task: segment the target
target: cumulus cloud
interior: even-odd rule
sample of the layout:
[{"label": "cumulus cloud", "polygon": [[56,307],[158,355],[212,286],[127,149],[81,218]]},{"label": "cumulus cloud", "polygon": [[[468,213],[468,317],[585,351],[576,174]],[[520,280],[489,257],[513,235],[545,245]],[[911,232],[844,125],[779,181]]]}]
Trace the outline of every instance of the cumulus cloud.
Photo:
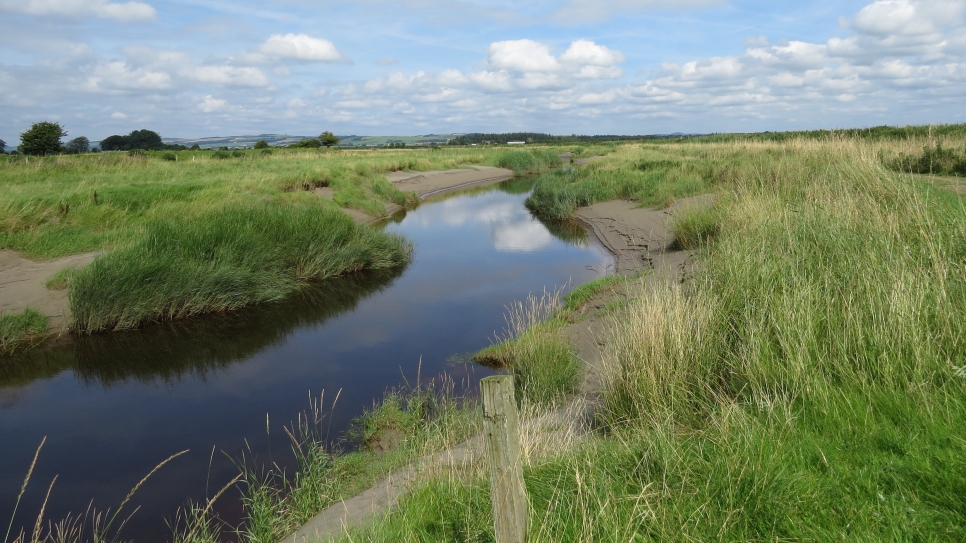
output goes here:
[{"label": "cumulus cloud", "polygon": [[559,67],[559,61],[551,54],[549,46],[529,39],[511,40],[491,43],[488,50],[487,59],[490,65],[498,69],[525,72],[547,72],[556,71]]},{"label": "cumulus cloud", "polygon": [[561,55],[560,60],[564,62],[601,67],[610,67],[624,62],[625,58],[621,52],[593,42],[585,39],[580,39],[571,43],[570,47]]},{"label": "cumulus cloud", "polygon": [[38,16],[51,16],[73,18],[93,18],[110,19],[125,22],[154,19],[156,15],[155,9],[147,3],[133,1],[122,3],[115,3],[108,0],[0,0],[0,11],[7,11],[23,13]]},{"label": "cumulus cloud", "polygon": [[333,43],[326,39],[316,38],[303,34],[272,34],[258,49],[260,53],[274,58],[326,62],[346,62],[347,60],[337,49]]}]

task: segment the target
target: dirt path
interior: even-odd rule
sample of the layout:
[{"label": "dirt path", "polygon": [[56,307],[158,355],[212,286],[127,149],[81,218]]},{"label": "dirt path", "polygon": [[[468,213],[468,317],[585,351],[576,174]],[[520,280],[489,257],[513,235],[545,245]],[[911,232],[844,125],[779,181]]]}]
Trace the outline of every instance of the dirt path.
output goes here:
[{"label": "dirt path", "polygon": [[8,250],[0,250],[0,314],[18,313],[28,306],[50,317],[50,331],[57,333],[65,331],[69,321],[69,310],[66,290],[51,290],[46,288],[46,281],[54,274],[68,267],[84,265],[92,261],[98,253],[84,253],[45,262],[36,262],[25,258],[15,252]]},{"label": "dirt path", "polygon": [[[711,195],[704,195],[679,200],[665,210],[639,208],[633,202],[621,201],[604,202],[578,210],[579,221],[617,257],[617,273],[631,275],[643,269],[654,269],[656,280],[674,280],[681,276],[692,256],[691,252],[675,250],[667,222],[675,212],[694,206],[710,206]],[[285,539],[286,543],[303,543],[335,539],[370,520],[389,511],[406,491],[428,471],[441,467],[468,463],[479,457],[481,442],[478,436],[447,451],[422,457],[413,464],[391,474],[363,493],[333,505],[320,513],[295,533]],[[587,368],[580,395],[568,405],[537,420],[523,420],[525,443],[546,438],[547,432],[564,432],[576,437],[589,426],[600,387],[596,369],[601,366],[605,335],[608,319],[600,312],[611,303],[628,297],[628,293],[616,289],[603,292],[591,299],[582,307],[579,321],[566,327],[563,332]]]}]

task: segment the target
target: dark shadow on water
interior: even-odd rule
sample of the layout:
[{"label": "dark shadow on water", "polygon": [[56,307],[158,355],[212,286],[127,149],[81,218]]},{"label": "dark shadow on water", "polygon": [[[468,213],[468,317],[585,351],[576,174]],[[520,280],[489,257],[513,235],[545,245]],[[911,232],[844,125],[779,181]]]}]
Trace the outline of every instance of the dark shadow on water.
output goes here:
[{"label": "dark shadow on water", "polygon": [[88,336],[74,336],[68,344],[27,353],[0,363],[0,388],[19,387],[41,378],[48,378],[66,370],[71,370],[87,384],[107,387],[126,380],[176,382],[189,378],[196,379],[245,359],[285,339],[293,330],[307,326],[316,326],[355,308],[361,300],[389,287],[404,271],[400,269],[392,272],[360,273],[332,279],[315,284],[282,302],[264,305],[228,314],[210,315],[150,326],[139,330]]}]

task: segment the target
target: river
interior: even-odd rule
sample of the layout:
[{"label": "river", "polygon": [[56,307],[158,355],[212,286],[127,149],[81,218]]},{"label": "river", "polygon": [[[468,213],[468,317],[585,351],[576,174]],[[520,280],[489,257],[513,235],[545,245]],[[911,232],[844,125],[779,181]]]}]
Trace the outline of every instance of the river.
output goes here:
[{"label": "river", "polygon": [[[291,468],[294,459],[283,430],[324,391],[327,407],[338,392],[339,400],[328,416],[333,439],[388,389],[420,376],[424,381],[446,373],[470,392],[491,370],[466,362],[467,355],[487,346],[504,327],[505,306],[532,293],[578,285],[601,275],[613,260],[601,246],[573,226],[541,223],[522,206],[533,181],[520,179],[440,197],[394,217],[382,227],[414,242],[414,262],[396,274],[362,275],[331,280],[280,303],[233,313],[153,326],[140,330],[78,339],[0,364],[0,523],[7,524],[35,449],[46,435],[46,442],[15,520],[15,527],[32,526],[53,476],[58,476],[46,508],[46,518],[58,520],[70,513],[84,513],[91,501],[98,510],[116,507],[132,487],[158,463],[178,451],[190,451],[163,467],[140,488],[121,518],[140,508],[124,527],[121,538],[143,542],[170,540],[167,522],[188,499],[203,500],[238,473],[233,461],[246,451],[258,461]],[[238,492],[233,490],[219,501],[218,515],[231,523],[241,518]]]}]

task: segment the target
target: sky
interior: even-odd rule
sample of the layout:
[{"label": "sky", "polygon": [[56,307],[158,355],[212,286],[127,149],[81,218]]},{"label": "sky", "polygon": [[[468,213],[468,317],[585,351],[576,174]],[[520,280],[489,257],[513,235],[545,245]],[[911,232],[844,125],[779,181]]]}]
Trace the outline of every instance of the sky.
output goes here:
[{"label": "sky", "polygon": [[34,121],[58,121],[72,137],[84,135],[93,141],[147,127],[168,138],[273,133],[315,135],[327,129],[341,135],[416,135],[438,133],[534,131],[558,134],[634,134],[742,132],[966,122],[966,0],[804,0],[792,2],[756,0],[327,0],[205,0],[0,0],[0,138],[12,146]]}]

